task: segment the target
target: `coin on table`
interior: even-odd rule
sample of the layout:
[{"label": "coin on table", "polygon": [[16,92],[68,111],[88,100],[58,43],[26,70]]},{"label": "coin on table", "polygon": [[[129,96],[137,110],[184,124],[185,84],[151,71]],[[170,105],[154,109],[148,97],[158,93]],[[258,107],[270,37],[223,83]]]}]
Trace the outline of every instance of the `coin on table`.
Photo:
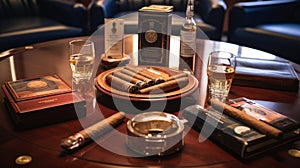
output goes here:
[{"label": "coin on table", "polygon": [[27,164],[31,162],[32,161],[32,157],[28,155],[23,155],[18,157],[17,156],[16,161],[15,159],[16,164],[21,165]]},{"label": "coin on table", "polygon": [[300,158],[300,150],[294,149],[290,149],[289,151],[288,149],[288,154],[294,157],[296,157]]}]

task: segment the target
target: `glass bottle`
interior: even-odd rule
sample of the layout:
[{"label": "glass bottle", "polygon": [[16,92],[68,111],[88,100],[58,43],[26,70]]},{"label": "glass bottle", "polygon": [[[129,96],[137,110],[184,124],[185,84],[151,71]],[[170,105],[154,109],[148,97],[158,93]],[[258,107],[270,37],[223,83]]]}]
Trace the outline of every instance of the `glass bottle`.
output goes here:
[{"label": "glass bottle", "polygon": [[192,73],[194,72],[196,47],[196,32],[197,28],[196,23],[193,17],[194,17],[194,8],[193,1],[195,0],[188,0],[187,8],[186,13],[186,17],[180,31],[180,55],[179,66],[179,70],[181,70]]}]

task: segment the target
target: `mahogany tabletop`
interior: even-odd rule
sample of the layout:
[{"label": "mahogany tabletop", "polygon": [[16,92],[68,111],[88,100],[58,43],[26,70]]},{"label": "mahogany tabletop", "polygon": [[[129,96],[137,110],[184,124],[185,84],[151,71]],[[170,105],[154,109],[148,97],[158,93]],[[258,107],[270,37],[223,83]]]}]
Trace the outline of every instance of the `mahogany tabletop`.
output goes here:
[{"label": "mahogany tabletop", "polygon": [[[300,162],[299,158],[293,157],[288,154],[288,149],[300,149],[300,141],[293,142],[273,150],[264,153],[249,159],[242,159],[238,157],[209,140],[203,142],[199,142],[199,132],[189,128],[185,133],[184,140],[184,147],[181,151],[167,156],[137,157],[130,156],[131,151],[127,148],[123,138],[119,133],[126,133],[126,121],[117,127],[116,130],[110,132],[80,149],[71,153],[65,153],[60,146],[61,140],[81,130],[87,124],[98,121],[99,111],[88,109],[86,117],[81,119],[68,121],[23,131],[19,131],[15,130],[3,101],[4,94],[1,90],[0,119],[0,167],[18,167],[15,161],[18,156],[27,155],[32,156],[32,161],[21,167],[125,167],[226,167],[264,167],[268,166],[277,167],[295,167],[299,166]],[[0,53],[0,80],[1,84],[8,81],[33,78],[48,75],[56,74],[60,76],[70,84],[72,80],[72,74],[69,66],[68,47],[68,42],[74,39],[85,39],[89,37],[78,37],[45,42],[11,50],[6,52]],[[264,105],[269,108],[286,115],[300,122],[300,91],[296,92],[283,91],[233,85],[231,89],[229,98],[245,97],[252,99]],[[205,78],[206,74],[202,73],[203,67],[201,62],[204,62],[209,52],[216,50],[220,50],[229,51],[241,57],[248,57],[260,59],[270,59],[281,60],[278,57],[261,51],[229,43],[206,40],[197,40],[197,49],[198,57],[196,63],[195,75],[199,82],[199,88],[206,88]],[[125,52],[131,56],[131,64],[136,64],[137,39],[136,35],[129,35],[125,40]],[[100,57],[103,52],[103,38],[95,36],[90,39],[96,42],[96,59],[95,64],[99,65]],[[116,112],[116,110],[98,102],[97,108],[106,117]],[[171,41],[171,52],[178,53],[179,47],[179,41],[178,37],[173,37]],[[199,98],[199,104],[205,104],[205,92],[200,91]],[[176,68],[177,60],[173,58],[169,65]],[[293,64],[299,75],[299,65]],[[98,70],[93,76],[95,78],[102,70]],[[91,87],[92,92],[96,89]],[[175,116],[179,112],[174,112]]]}]

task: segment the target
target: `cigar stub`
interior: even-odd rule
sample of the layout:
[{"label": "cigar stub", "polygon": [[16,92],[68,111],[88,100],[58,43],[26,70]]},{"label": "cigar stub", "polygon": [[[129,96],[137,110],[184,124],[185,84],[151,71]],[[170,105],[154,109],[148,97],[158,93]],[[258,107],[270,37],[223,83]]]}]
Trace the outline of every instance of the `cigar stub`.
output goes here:
[{"label": "cigar stub", "polygon": [[118,112],[107,118],[98,122],[95,124],[83,130],[82,130],[75,134],[67,138],[62,140],[61,145],[62,148],[68,151],[72,151],[86,144],[93,138],[98,138],[103,135],[107,132],[113,129],[111,128],[114,127],[121,123],[125,117],[125,113],[123,112]]},{"label": "cigar stub", "polygon": [[228,115],[237,119],[240,121],[245,123],[245,124],[254,128],[262,133],[266,134],[268,136],[278,138],[282,137],[283,134],[282,131],[276,128],[271,126],[266,123],[246,114],[246,113],[229,105],[224,103],[220,101],[215,99],[211,99],[210,102],[211,105],[215,110],[222,111]]},{"label": "cigar stub", "polygon": [[158,93],[162,91],[165,92],[167,92],[171,90],[178,89],[179,87],[179,89],[186,85],[189,81],[188,77],[183,77],[181,78],[170,80],[166,82],[155,85],[142,89],[141,89],[137,92],[141,94],[146,94],[151,92],[152,93]]},{"label": "cigar stub", "polygon": [[111,85],[111,87],[112,87],[118,90],[125,91],[129,93],[134,93],[138,90],[138,86],[135,85],[118,77],[114,76],[111,74],[110,74],[106,76],[106,79],[107,83]]}]

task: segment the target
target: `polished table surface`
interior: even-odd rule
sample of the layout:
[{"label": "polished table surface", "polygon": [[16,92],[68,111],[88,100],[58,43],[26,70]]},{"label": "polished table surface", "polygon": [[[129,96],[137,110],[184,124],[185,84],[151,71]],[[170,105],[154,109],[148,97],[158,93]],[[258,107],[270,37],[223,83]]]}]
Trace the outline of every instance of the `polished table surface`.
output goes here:
[{"label": "polished table surface", "polygon": [[[118,143],[120,139],[118,132],[126,134],[126,126],[125,121],[113,131],[106,134],[102,137],[91,143],[79,150],[68,154],[64,153],[60,145],[61,140],[69,136],[83,128],[82,123],[87,125],[99,120],[99,111],[88,109],[86,117],[79,120],[73,120],[24,131],[16,131],[13,126],[3,102],[3,93],[1,90],[0,119],[0,167],[17,167],[15,160],[18,156],[24,155],[28,155],[32,157],[32,161],[26,165],[22,165],[22,167],[120,167],[146,166],[157,167],[163,166],[168,167],[283,167],[296,167],[300,165],[300,159],[293,157],[288,154],[288,149],[300,149],[300,141],[291,143],[277,149],[246,160],[240,159],[208,140],[200,143],[198,140],[200,133],[192,129],[186,132],[184,139],[185,145],[181,151],[171,155],[162,157],[148,157],[144,158],[124,156],[131,153],[126,147],[125,143]],[[13,80],[39,77],[53,74],[57,74],[71,84],[71,71],[69,67],[68,48],[68,42],[73,39],[61,39],[15,49],[0,55],[0,81],[2,85],[5,82]],[[229,98],[246,97],[255,100],[268,107],[300,121],[300,93],[264,89],[238,86],[232,86]],[[280,59],[273,55],[260,51],[223,42],[218,42],[207,40],[197,40],[197,52],[199,56],[196,67],[195,76],[199,79],[199,88],[205,88],[205,75],[201,62],[204,62],[209,52],[215,50],[222,50],[229,51],[241,57],[246,57],[270,59]],[[126,53],[132,55],[131,64],[135,64],[137,44],[137,36],[127,36],[125,45]],[[103,51],[103,38],[95,36],[90,39],[96,42],[96,64],[98,65],[100,60],[100,56]],[[99,103],[97,107],[106,118],[117,111]],[[175,36],[171,43],[171,52],[178,52],[178,48],[179,40]],[[199,104],[205,103],[204,93],[200,91]],[[176,67],[176,59],[172,59],[170,66]],[[109,146],[112,148],[108,150],[101,146]],[[118,151],[124,154],[120,155],[113,151]],[[298,71],[299,65],[293,64]],[[94,74],[94,78],[101,70]]]}]

